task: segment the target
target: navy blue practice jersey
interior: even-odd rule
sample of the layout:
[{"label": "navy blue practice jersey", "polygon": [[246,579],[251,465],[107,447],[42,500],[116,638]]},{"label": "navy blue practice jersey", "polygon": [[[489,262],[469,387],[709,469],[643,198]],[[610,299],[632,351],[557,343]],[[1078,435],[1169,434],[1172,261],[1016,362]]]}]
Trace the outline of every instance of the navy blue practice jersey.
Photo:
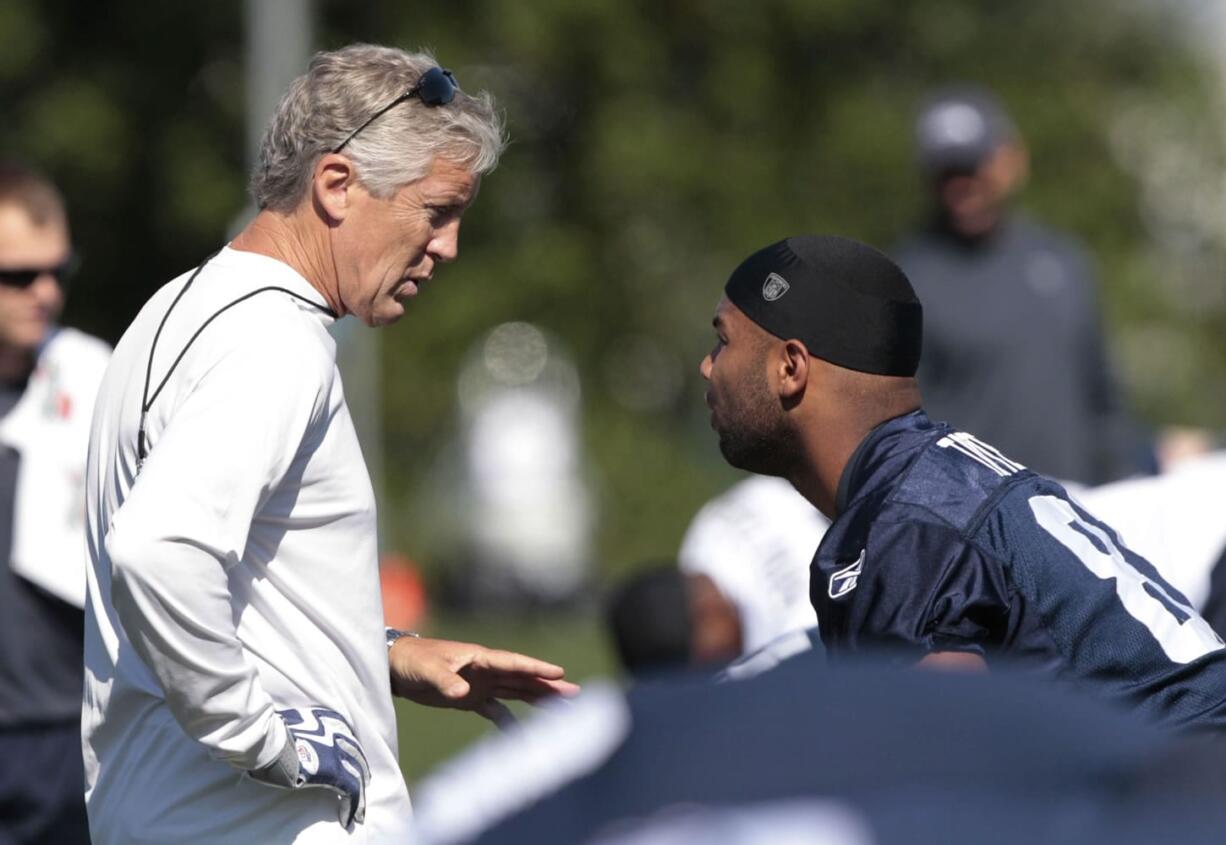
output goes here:
[{"label": "navy blue practice jersey", "polygon": [[[713,685],[694,676],[659,678],[624,692],[596,683],[566,707],[549,706],[518,729],[493,736],[439,770],[415,791],[416,843],[483,845],[514,843],[788,843],[801,842],[922,845],[1034,843],[1214,843],[1220,845],[1226,817],[1221,797],[1220,744],[1201,737],[1186,745],[1139,717],[1007,671],[978,674],[894,671],[871,665],[832,667],[811,650],[747,680]],[[773,816],[781,801],[834,803],[859,820],[865,835],[845,839],[814,817],[789,823]],[[674,832],[653,829],[694,815],[706,822]]]},{"label": "navy blue practice jersey", "polygon": [[980,652],[989,661],[1004,656],[1036,662],[1057,675],[1169,725],[1226,729],[1226,647],[1214,631],[1148,561],[1126,548],[1115,531],[1075,504],[1060,485],[1025,468],[970,435],[932,422],[921,410],[882,423],[858,448],[841,478],[837,517],[819,547],[811,568],[811,597],[818,615],[822,639],[832,659],[862,650],[889,650],[914,659],[936,651]]}]

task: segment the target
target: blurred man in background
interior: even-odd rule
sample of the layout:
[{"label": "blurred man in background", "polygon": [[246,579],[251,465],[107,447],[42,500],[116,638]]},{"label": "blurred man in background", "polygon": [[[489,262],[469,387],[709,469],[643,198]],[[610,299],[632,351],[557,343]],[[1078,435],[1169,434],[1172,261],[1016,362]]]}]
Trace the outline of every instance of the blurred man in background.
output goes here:
[{"label": "blurred man in background", "polygon": [[635,573],[616,586],[606,602],[606,618],[622,668],[632,677],[641,678],[687,669],[707,670],[719,668],[738,657],[742,650],[742,624],[736,608],[706,575],[682,573],[674,563],[651,566]]},{"label": "blurred man in background", "polygon": [[67,276],[74,261],[67,217],[62,197],[48,180],[17,162],[1,162],[0,167],[0,551],[8,560],[0,570],[0,769],[0,842],[88,842],[80,751],[83,613],[85,593],[83,485],[89,425],[95,395],[110,353],[102,341],[55,324],[65,300]]},{"label": "blurred man in background", "polygon": [[893,253],[925,305],[924,355],[918,377],[932,418],[950,420],[1024,464],[1059,479],[1096,484],[1152,469],[1153,460],[1128,413],[1109,366],[1101,330],[1092,260],[1072,237],[1052,230],[1011,209],[1011,202],[1027,177],[1028,155],[1019,132],[997,99],[984,89],[967,87],[936,92],[923,106],[916,122],[917,157],[934,205],[931,223],[898,244]]},{"label": "blurred man in background", "polygon": [[348,314],[373,327],[394,323],[440,264],[457,257],[460,220],[505,145],[501,120],[488,94],[469,95],[430,56],[367,44],[315,55],[307,72],[292,83],[266,130],[250,185],[260,213],[228,246],[155,294],[121,339],[102,387],[91,435],[86,485],[87,531],[91,561],[86,626],[86,688],[83,721],[90,827],[96,842],[336,842],[352,833],[362,841],[404,841],[411,807],[399,766],[392,692],[424,704],[473,710],[495,720],[507,714],[500,698],[527,699],[573,690],[560,668],[525,656],[384,630],[381,612],[373,490],[343,394],[329,325]]},{"label": "blurred man in background", "polygon": [[705,505],[693,519],[685,534],[679,554],[679,565],[686,574],[707,576],[715,588],[733,604],[739,616],[743,654],[752,654],[787,633],[813,628],[818,622],[809,599],[809,563],[830,522],[797,492],[785,479],[755,475],[738,483]]},{"label": "blurred man in background", "polygon": [[639,677],[671,669],[728,669],[721,677],[737,680],[764,671],[794,654],[820,646],[815,611],[809,599],[809,564],[830,522],[783,478],[756,475],[742,480],[706,504],[693,519],[684,536],[677,564],[663,564],[634,574],[616,587],[607,603],[607,617],[619,658],[627,673]]}]

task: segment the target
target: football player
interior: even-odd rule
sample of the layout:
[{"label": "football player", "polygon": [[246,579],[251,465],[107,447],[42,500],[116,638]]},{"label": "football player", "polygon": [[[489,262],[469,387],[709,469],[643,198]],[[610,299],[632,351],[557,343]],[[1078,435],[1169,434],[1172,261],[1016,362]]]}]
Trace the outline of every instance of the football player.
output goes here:
[{"label": "football player", "polygon": [[921,351],[922,308],[903,272],[878,251],[846,238],[805,236],[786,239],[754,253],[732,273],[714,319],[717,342],[700,366],[723,457],[738,468],[785,477],[832,522],[811,563],[810,593],[824,644],[833,660],[868,650],[892,654],[901,662],[980,669],[999,660],[1020,659],[1171,726],[1226,728],[1226,645],[1149,562],[1126,547],[1114,530],[1073,502],[1062,488],[965,432],[926,417],[914,377]]}]

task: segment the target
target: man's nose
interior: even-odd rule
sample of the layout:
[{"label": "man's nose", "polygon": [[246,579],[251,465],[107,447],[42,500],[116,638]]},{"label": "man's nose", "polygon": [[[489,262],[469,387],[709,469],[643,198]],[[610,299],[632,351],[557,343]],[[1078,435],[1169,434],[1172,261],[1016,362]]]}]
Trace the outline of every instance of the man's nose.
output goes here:
[{"label": "man's nose", "polygon": [[712,364],[711,354],[707,353],[700,363],[700,373],[704,379],[709,380]]},{"label": "man's nose", "polygon": [[460,222],[456,220],[437,232],[431,242],[429,252],[435,259],[441,262],[451,262],[458,256],[458,237]]},{"label": "man's nose", "polygon": [[61,299],[64,294],[63,288],[56,274],[48,270],[39,274],[30,286],[31,293],[40,300],[47,302],[55,302]]}]

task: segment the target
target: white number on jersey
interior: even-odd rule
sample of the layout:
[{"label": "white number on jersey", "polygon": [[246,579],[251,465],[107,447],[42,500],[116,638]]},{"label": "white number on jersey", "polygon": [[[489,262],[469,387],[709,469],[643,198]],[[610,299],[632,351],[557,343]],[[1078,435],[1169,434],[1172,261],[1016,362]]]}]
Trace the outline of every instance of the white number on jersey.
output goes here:
[{"label": "white number on jersey", "polygon": [[1115,581],[1115,590],[1125,610],[1149,630],[1168,657],[1174,662],[1185,664],[1226,646],[1194,609],[1171,595],[1163,584],[1147,577],[1128,562],[1108,533],[1082,519],[1067,501],[1051,495],[1040,495],[1030,498],[1029,503],[1038,524],[1073,553],[1099,579]]}]

